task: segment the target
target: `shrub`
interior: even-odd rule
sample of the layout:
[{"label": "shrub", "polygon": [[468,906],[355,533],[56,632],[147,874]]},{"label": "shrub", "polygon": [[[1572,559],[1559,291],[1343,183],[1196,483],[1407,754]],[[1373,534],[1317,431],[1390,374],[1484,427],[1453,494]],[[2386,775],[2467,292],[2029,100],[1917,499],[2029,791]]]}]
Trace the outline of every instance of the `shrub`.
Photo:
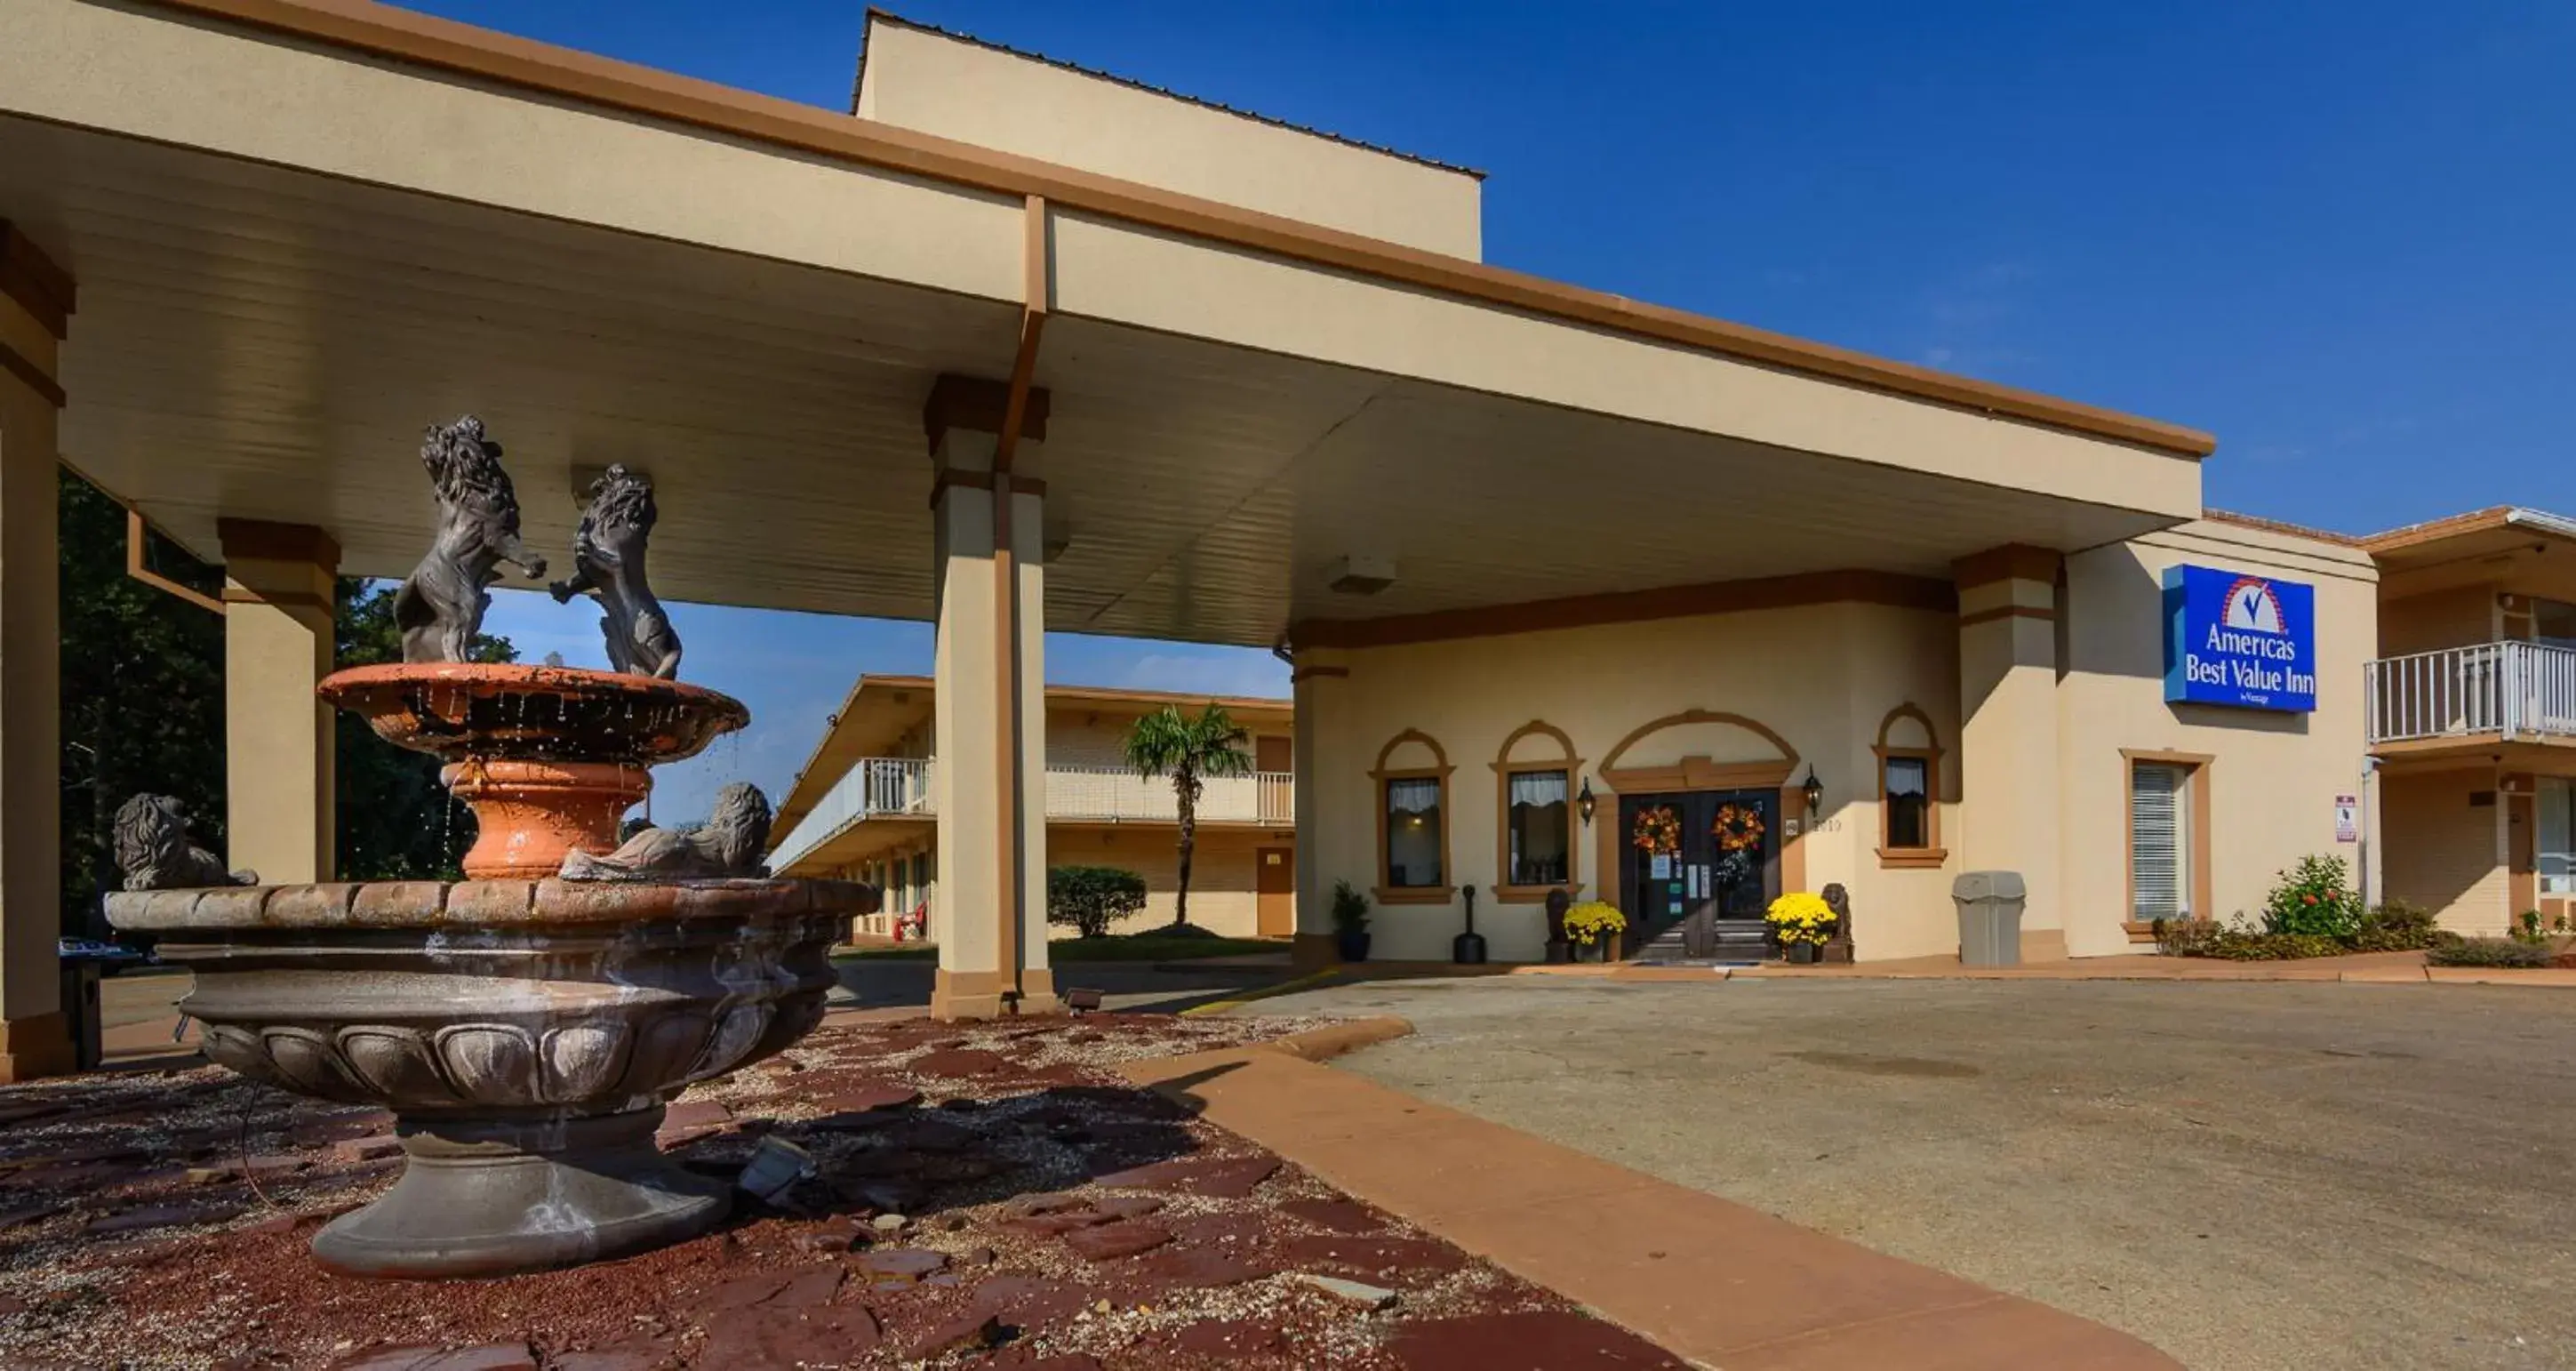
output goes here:
[{"label": "shrub", "polygon": [[2356,950],[2354,938],[2337,938],[2314,934],[2257,931],[2241,913],[2229,924],[2195,920],[2158,920],[2153,927],[2160,951],[2167,955],[2248,961],[2263,960],[2290,960],[2340,955]]},{"label": "shrub", "polygon": [[2358,896],[2353,890],[2348,865],[2338,856],[2314,855],[2302,858],[2292,869],[2281,873],[2266,901],[2264,920],[2266,933],[2341,938],[2357,933],[2362,917]]},{"label": "shrub", "polygon": [[2538,968],[2550,965],[2551,953],[2546,946],[2526,942],[2513,938],[2475,937],[2460,939],[2435,948],[2428,954],[2427,962],[2440,966],[2505,968]]},{"label": "shrub", "polygon": [[1082,938],[1104,936],[1113,922],[1143,910],[1148,895],[1145,880],[1139,873],[1122,868],[1089,866],[1057,866],[1047,872],[1047,918],[1050,923],[1074,926]]},{"label": "shrub", "polygon": [[2545,941],[2543,931],[2543,916],[2537,909],[2524,911],[2512,933],[2516,939],[2525,943],[2538,944]]},{"label": "shrub", "polygon": [[2443,944],[2449,936],[2436,927],[2433,912],[2402,901],[2388,901],[2363,914],[2356,932],[2345,940],[2354,951],[2379,952],[2428,949]]},{"label": "shrub", "polygon": [[1330,914],[1336,933],[1363,934],[1367,932],[1370,919],[1370,906],[1368,897],[1346,880],[1336,881],[1330,905]]}]

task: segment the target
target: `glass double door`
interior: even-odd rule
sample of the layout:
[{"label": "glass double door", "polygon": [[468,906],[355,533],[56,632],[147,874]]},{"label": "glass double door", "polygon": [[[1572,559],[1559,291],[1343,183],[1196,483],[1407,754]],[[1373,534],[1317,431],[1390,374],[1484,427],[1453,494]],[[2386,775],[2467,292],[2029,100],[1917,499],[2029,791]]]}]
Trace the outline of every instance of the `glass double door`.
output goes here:
[{"label": "glass double door", "polygon": [[[1779,890],[1779,795],[1773,790],[1742,791],[1695,791],[1620,797],[1620,814],[1625,850],[1621,905],[1631,924],[1631,950],[1662,938],[1665,947],[1697,959],[1716,956],[1720,923],[1760,919]],[[1638,843],[1642,825],[1670,832],[1678,850],[1659,854]]]}]

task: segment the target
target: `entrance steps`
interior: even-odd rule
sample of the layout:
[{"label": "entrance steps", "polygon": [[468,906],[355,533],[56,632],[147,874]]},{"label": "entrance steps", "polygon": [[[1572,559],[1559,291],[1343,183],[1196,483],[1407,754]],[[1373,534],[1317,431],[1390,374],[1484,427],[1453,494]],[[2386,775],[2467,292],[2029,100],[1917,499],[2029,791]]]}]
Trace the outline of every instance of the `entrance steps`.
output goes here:
[{"label": "entrance steps", "polygon": [[[1706,960],[1722,962],[1759,962],[1769,955],[1765,940],[1766,927],[1762,920],[1714,920],[1711,925],[1714,943]],[[1686,943],[1687,922],[1682,920],[1665,927],[1634,954],[1633,959],[1640,962],[1677,962],[1690,959]]]}]

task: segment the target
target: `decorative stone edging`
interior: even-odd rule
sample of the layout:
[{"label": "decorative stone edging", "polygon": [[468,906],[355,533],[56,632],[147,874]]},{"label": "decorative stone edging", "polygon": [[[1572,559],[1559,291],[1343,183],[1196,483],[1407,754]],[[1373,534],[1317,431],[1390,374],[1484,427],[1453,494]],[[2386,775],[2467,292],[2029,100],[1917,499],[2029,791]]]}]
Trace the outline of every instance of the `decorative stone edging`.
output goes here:
[{"label": "decorative stone edging", "polygon": [[169,932],[199,929],[391,929],[453,926],[506,927],[791,916],[815,913],[871,913],[876,893],[866,885],[829,880],[743,879],[653,883],[542,880],[340,883],[115,892],[106,897],[109,920],[119,928]]}]

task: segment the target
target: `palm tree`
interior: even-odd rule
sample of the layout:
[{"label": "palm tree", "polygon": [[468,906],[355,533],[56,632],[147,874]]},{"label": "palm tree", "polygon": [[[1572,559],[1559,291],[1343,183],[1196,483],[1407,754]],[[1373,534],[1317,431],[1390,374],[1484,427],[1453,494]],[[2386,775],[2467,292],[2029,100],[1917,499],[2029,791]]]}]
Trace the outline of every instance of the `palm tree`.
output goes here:
[{"label": "palm tree", "polygon": [[1253,774],[1253,756],[1243,748],[1250,735],[1218,705],[1210,704],[1194,720],[1172,704],[1136,720],[1125,744],[1126,761],[1146,780],[1168,776],[1176,793],[1178,822],[1178,889],[1174,929],[1188,926],[1186,907],[1195,847],[1196,809],[1205,779],[1239,777]]}]

